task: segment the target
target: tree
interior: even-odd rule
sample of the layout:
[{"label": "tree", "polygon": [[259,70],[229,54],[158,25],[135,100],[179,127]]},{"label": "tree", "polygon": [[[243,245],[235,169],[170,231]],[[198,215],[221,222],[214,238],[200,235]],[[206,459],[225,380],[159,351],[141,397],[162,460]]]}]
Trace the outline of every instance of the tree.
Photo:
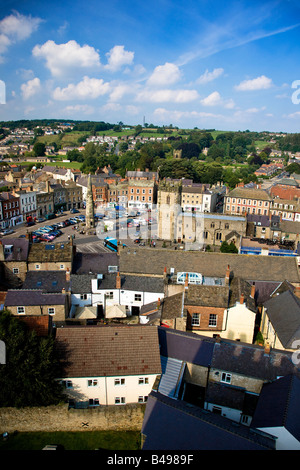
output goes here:
[{"label": "tree", "polygon": [[57,404],[65,398],[63,394],[62,387],[57,378],[61,376],[60,367],[60,361],[54,346],[54,337],[40,337],[34,332],[29,330],[24,322],[20,319],[12,315],[7,309],[0,313],[0,339],[5,343],[6,349],[6,363],[0,365],[0,407],[47,406],[53,404]]},{"label": "tree", "polygon": [[44,156],[46,148],[44,143],[40,142],[36,142],[33,147],[33,149],[35,156]]},{"label": "tree", "polygon": [[238,249],[237,248],[233,242],[232,240],[229,245],[227,241],[223,241],[221,245],[220,250],[223,253],[238,253]]}]

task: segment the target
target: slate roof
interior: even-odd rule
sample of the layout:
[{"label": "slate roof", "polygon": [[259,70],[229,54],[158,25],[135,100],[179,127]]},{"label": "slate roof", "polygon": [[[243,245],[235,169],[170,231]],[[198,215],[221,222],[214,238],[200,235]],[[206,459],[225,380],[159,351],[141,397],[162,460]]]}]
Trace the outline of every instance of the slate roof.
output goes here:
[{"label": "slate roof", "polygon": [[227,308],[229,303],[229,286],[218,286],[196,285],[189,285],[187,290],[185,290],[185,305],[194,306],[208,306],[218,308]]},{"label": "slate roof", "polygon": [[269,435],[260,432],[256,432],[248,427],[234,423],[224,417],[204,410],[198,407],[165,396],[157,392],[152,391],[149,395],[146,407],[142,429],[142,434],[145,435],[143,450],[173,450],[177,451],[184,450],[275,450],[275,439]]},{"label": "slate roof", "polygon": [[1,239],[1,243],[4,247],[8,245],[13,245],[12,253],[6,254],[8,253],[4,253],[5,261],[27,261],[28,254],[29,248],[29,242],[27,239],[21,238],[8,238],[6,237],[5,239]]},{"label": "slate roof", "polygon": [[251,256],[247,255],[206,252],[185,251],[166,249],[140,248],[135,246],[134,250],[121,250],[119,257],[119,268],[121,273],[147,274],[162,275],[166,266],[169,273],[170,268],[174,268],[176,272],[197,272],[208,277],[225,277],[228,264],[234,276],[251,281],[272,281],[274,282],[288,280],[291,282],[299,282],[299,275],[296,259],[287,257],[263,256]]},{"label": "slate roof", "polygon": [[[147,276],[121,275],[121,290],[126,290],[142,292],[146,292],[161,293],[163,294],[164,290],[164,282],[163,278]],[[116,289],[116,281],[117,273],[111,274],[105,274],[101,280],[98,280],[98,289]]]},{"label": "slate roof", "polygon": [[59,350],[67,353],[66,360],[63,366],[64,368],[63,377],[84,377],[123,376],[143,374],[161,374],[161,368],[158,339],[157,328],[150,326],[141,326],[135,325],[125,326],[93,326],[81,327],[77,326],[67,327],[57,329],[56,336],[56,343]]},{"label": "slate roof", "polygon": [[24,282],[22,286],[23,289],[40,289],[44,291],[50,293],[61,293],[63,288],[67,291],[70,286],[70,282],[66,278],[66,271],[59,271],[28,271]]},{"label": "slate roof", "polygon": [[292,374],[278,379],[271,383],[264,385],[261,391],[255,413],[251,423],[251,427],[262,428],[284,427],[300,442],[300,379]]},{"label": "slate roof", "polygon": [[267,314],[278,337],[285,349],[296,349],[293,346],[293,342],[300,339],[300,300],[290,289],[278,295],[273,297],[265,302],[264,306],[267,310]]},{"label": "slate roof", "polygon": [[73,246],[72,242],[59,242],[61,243],[43,244],[31,244],[28,257],[28,263],[41,262],[39,263],[48,262],[71,262],[73,257]]},{"label": "slate roof", "polygon": [[262,189],[254,188],[242,187],[238,187],[231,190],[227,196],[230,197],[249,199],[260,200],[270,201],[272,199],[266,190]]},{"label": "slate roof", "polygon": [[17,290],[8,290],[5,301],[5,307],[9,308],[11,306],[28,306],[51,305],[65,305],[66,294],[50,293],[46,293],[41,290],[31,290],[19,289]]},{"label": "slate roof", "polygon": [[91,293],[92,291],[92,279],[96,279],[96,276],[91,274],[74,274],[76,275],[71,275],[71,280],[70,284],[71,288],[71,292],[72,294]]},{"label": "slate roof", "polygon": [[[227,384],[217,382],[209,381],[206,389],[205,396],[205,401],[213,404],[238,410],[245,414],[252,416],[255,411],[255,408],[257,403],[258,397],[254,395],[247,394],[244,388],[238,387],[233,387]],[[250,404],[249,402],[249,398],[253,398]]]},{"label": "slate roof", "polygon": [[211,366],[215,340],[211,339],[207,337],[192,333],[184,332],[178,330],[174,330],[162,327],[158,327],[158,332],[160,348],[160,354],[165,357],[168,357],[206,367]]},{"label": "slate roof", "polygon": [[119,261],[117,253],[87,253],[77,252],[74,256],[73,262],[72,273],[75,274],[84,274],[95,273],[93,274],[108,273],[108,266],[119,266]]},{"label": "slate roof", "polygon": [[269,354],[266,354],[263,347],[244,343],[225,340],[215,343],[211,365],[211,369],[221,370],[225,372],[238,374],[264,381],[270,381],[274,380],[279,376],[284,376],[293,373],[300,377],[300,369],[292,362],[292,353],[280,350],[272,349]]},{"label": "slate roof", "polygon": [[184,293],[180,292],[164,298],[162,302],[161,315],[162,322],[165,319],[172,319],[180,317],[183,313],[183,306],[184,302],[183,297]]}]

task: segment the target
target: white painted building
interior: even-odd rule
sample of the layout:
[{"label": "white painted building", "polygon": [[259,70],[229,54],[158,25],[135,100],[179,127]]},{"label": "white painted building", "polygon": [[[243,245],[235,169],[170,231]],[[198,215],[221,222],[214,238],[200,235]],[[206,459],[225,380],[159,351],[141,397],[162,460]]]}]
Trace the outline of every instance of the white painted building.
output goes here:
[{"label": "white painted building", "polygon": [[67,348],[70,352],[67,363],[64,368],[62,377],[56,378],[63,384],[71,406],[78,408],[112,405],[120,406],[135,403],[145,403],[157,378],[161,373],[161,368],[157,328],[145,326],[94,326],[74,327],[57,328],[56,337],[57,347],[63,350]]}]

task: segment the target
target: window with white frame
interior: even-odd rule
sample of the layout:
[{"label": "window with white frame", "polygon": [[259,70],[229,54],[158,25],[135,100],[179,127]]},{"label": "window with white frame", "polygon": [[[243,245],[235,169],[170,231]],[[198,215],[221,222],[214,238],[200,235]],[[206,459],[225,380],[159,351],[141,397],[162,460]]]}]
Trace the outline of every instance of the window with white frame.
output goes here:
[{"label": "window with white frame", "polygon": [[19,268],[13,268],[13,274],[19,274]]},{"label": "window with white frame", "polygon": [[20,314],[25,314],[25,307],[23,306],[18,306],[17,309],[17,313]]},{"label": "window with white frame", "polygon": [[223,372],[221,376],[221,382],[226,383],[231,383],[231,377],[232,377],[230,373]]},{"label": "window with white frame", "polygon": [[125,397],[115,397],[115,404],[117,405],[122,404],[126,404],[126,400]]},{"label": "window with white frame", "polygon": [[192,326],[200,326],[200,314],[198,313],[193,313],[192,316],[192,320],[191,322]]},{"label": "window with white frame", "polygon": [[138,399],[138,403],[143,403],[147,402],[148,398],[148,396],[139,396]]},{"label": "window with white frame", "polygon": [[110,292],[106,292],[105,296],[106,296],[107,299],[113,299],[113,292],[112,291]]},{"label": "window with white frame", "polygon": [[134,299],[136,301],[141,301],[142,299],[142,295],[140,294],[135,294]]},{"label": "window with white frame", "polygon": [[100,404],[100,402],[98,398],[92,398],[90,399],[89,400],[89,406],[99,406]]},{"label": "window with white frame", "polygon": [[48,315],[54,315],[55,313],[55,308],[53,307],[48,307]]},{"label": "window with white frame", "polygon": [[149,384],[149,378],[147,377],[139,377],[138,382],[139,385],[148,384]]},{"label": "window with white frame", "polygon": [[87,294],[81,294],[80,297],[81,300],[87,300]]},{"label": "window with white frame", "polygon": [[125,378],[116,378],[114,381],[114,385],[117,386],[121,385],[125,385]]},{"label": "window with white frame", "polygon": [[91,387],[98,386],[98,380],[96,379],[88,379],[87,382],[88,387]]},{"label": "window with white frame", "polygon": [[210,314],[209,317],[209,327],[216,327],[217,325],[217,315],[215,314]]},{"label": "window with white frame", "polygon": [[38,264],[36,264],[35,267],[36,270],[39,270],[40,269],[40,265]]},{"label": "window with white frame", "polygon": [[73,384],[71,380],[66,380],[62,381],[62,383],[63,384],[65,388],[70,389],[68,388],[73,388]]}]

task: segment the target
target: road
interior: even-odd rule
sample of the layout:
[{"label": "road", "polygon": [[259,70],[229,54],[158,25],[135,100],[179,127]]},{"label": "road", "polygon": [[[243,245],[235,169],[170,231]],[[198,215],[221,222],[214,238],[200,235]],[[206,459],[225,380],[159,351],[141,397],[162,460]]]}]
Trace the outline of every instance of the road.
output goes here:
[{"label": "road", "polygon": [[[130,247],[136,246],[134,240],[136,239],[137,231],[136,227],[124,228],[120,228],[121,223],[126,222],[126,218],[124,217],[116,221],[117,230],[110,230],[105,233],[101,224],[97,225],[94,230],[91,230],[87,233],[81,233],[79,232],[85,230],[85,226],[83,223],[79,223],[76,227],[73,225],[59,229],[62,231],[62,235],[56,238],[52,243],[63,242],[68,241],[72,235],[74,238],[74,242],[79,251],[90,252],[110,252],[110,250],[103,245],[103,239],[107,236],[119,239],[123,243]],[[14,233],[0,238],[14,238],[26,235],[29,232],[33,232],[46,225],[51,225],[81,214],[85,216],[85,209],[80,209],[79,213],[73,214],[66,212],[62,215],[58,216],[54,219],[36,223],[34,226],[27,227],[24,223],[14,227]],[[141,238],[147,243],[148,238],[155,240],[156,236],[157,224],[150,225],[152,226],[145,225],[140,227]],[[48,242],[40,242],[44,244]]]}]

